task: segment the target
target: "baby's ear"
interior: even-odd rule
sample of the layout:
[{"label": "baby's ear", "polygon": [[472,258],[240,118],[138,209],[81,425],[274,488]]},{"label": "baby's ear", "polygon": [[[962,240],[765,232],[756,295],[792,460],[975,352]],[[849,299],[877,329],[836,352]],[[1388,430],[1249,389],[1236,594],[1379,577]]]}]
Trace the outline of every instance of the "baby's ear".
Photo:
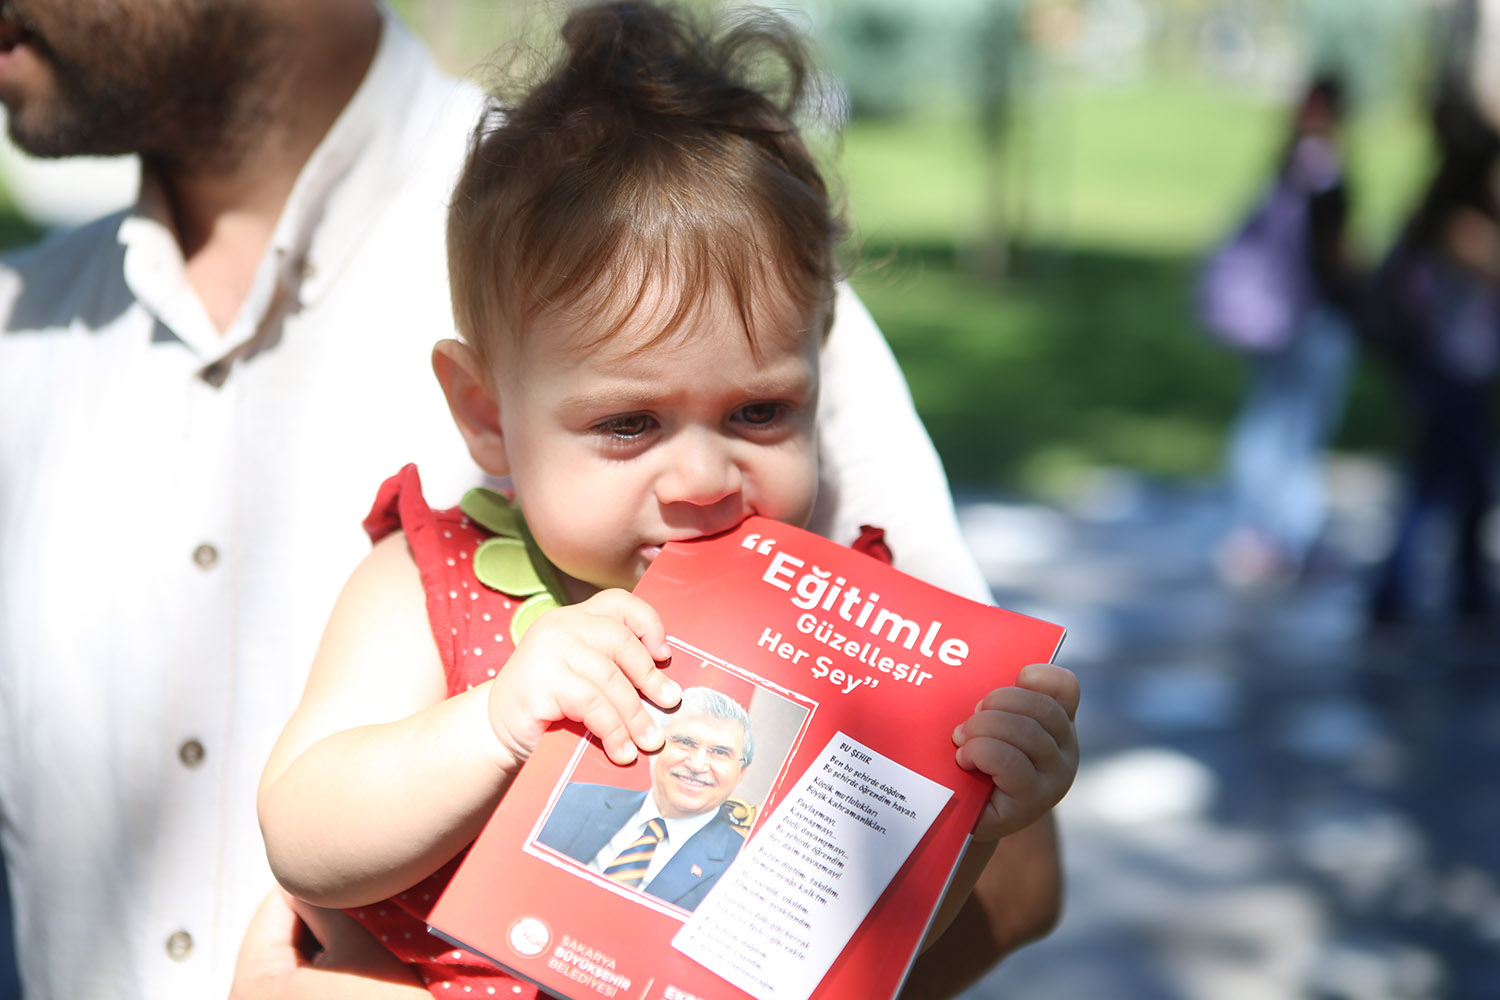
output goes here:
[{"label": "baby's ear", "polygon": [[471,456],[483,471],[495,476],[506,476],[510,472],[499,415],[498,398],[484,365],[476,354],[468,345],[456,340],[448,339],[439,342],[434,348],[432,358],[433,369],[446,397],[452,416],[466,443]]}]

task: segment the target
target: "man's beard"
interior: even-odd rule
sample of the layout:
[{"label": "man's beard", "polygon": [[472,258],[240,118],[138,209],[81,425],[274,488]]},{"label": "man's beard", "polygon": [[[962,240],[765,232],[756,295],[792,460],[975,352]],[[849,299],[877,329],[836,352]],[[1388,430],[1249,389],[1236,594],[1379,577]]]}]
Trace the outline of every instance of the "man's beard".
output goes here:
[{"label": "man's beard", "polygon": [[31,43],[52,68],[57,90],[55,99],[33,114],[12,114],[9,127],[13,141],[33,156],[54,157],[137,153],[170,169],[222,169],[238,165],[250,144],[256,123],[266,117],[275,82],[271,57],[273,31],[255,4],[217,0],[188,0],[172,9],[151,16],[113,15],[108,23],[68,28],[69,43],[59,48],[45,30],[32,32]]}]

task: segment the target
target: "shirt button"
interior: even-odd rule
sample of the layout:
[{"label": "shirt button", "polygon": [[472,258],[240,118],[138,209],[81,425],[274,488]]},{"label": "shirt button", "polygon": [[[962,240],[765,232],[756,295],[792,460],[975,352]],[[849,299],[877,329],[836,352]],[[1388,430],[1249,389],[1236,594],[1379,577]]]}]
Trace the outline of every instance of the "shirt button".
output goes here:
[{"label": "shirt button", "polygon": [[184,767],[194,768],[201,764],[205,755],[204,745],[197,739],[188,739],[179,746],[179,758]]},{"label": "shirt button", "polygon": [[233,358],[219,360],[207,365],[200,370],[199,377],[204,383],[216,389],[221,387],[227,380],[233,365]]},{"label": "shirt button", "polygon": [[217,563],[219,556],[217,549],[212,544],[204,543],[194,549],[192,557],[195,564],[202,569],[210,569]]},{"label": "shirt button", "polygon": [[169,957],[176,961],[186,960],[193,948],[193,938],[186,930],[178,930],[170,935],[166,941],[166,951]]}]

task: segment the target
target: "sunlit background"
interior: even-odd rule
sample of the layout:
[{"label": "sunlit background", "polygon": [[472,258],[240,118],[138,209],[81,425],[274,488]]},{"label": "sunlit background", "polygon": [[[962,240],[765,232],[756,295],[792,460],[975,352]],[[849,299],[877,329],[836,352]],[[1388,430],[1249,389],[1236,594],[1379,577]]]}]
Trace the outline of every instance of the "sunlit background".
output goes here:
[{"label": "sunlit background", "polygon": [[[1422,179],[1428,155],[1423,118],[1427,84],[1446,25],[1439,6],[1410,0],[922,0],[829,0],[798,5],[849,116],[832,170],[845,184],[862,266],[854,280],[901,357],[918,403],[959,490],[1067,491],[1088,469],[1120,465],[1171,475],[1208,476],[1217,470],[1221,432],[1238,397],[1239,365],[1203,343],[1184,309],[1188,276],[1196,259],[1255,196],[1279,152],[1287,108],[1311,67],[1332,66],[1347,74],[1358,103],[1351,145],[1359,250],[1371,258],[1381,253]],[[494,4],[429,0],[407,5],[413,20],[460,72],[481,62],[487,50],[465,40],[493,38]],[[1349,448],[1382,450],[1392,439],[1378,394],[1362,393],[1343,440]]]},{"label": "sunlit background", "polygon": [[[1237,397],[1239,366],[1201,341],[1184,308],[1186,283],[1196,258],[1254,196],[1279,150],[1286,106],[1312,67],[1333,66],[1348,75],[1357,103],[1350,144],[1359,252],[1379,256],[1422,180],[1428,157],[1423,103],[1453,5],[1430,0],[830,0],[797,6],[849,117],[831,168],[844,184],[861,254],[855,282],[895,347],[958,490],[1066,490],[1076,476],[1100,465],[1121,465],[1169,475],[1204,476],[1216,470],[1221,432]],[[534,24],[536,4],[490,0],[410,0],[396,4],[453,70],[482,76],[489,55],[517,24]],[[130,198],[134,182],[125,166],[85,183],[74,163],[41,170],[10,152],[0,162],[16,203],[34,227],[81,218]],[[1392,427],[1379,393],[1363,386],[1340,442],[1352,450],[1382,450],[1391,444]],[[0,236],[13,242],[36,231],[9,219]]]},{"label": "sunlit background", "polygon": [[[1496,634],[1433,625],[1391,637],[1365,631],[1362,580],[1388,537],[1405,422],[1389,372],[1365,357],[1327,467],[1331,507],[1327,564],[1301,586],[1247,594],[1224,584],[1210,555],[1227,522],[1220,476],[1224,438],[1242,390],[1243,360],[1205,338],[1187,308],[1194,267],[1261,191],[1281,149],[1290,103],[1314,69],[1344,73],[1354,101],[1348,141],[1355,257],[1371,266],[1385,253],[1433,165],[1426,113],[1436,79],[1465,69],[1484,24],[1467,0],[830,0],[796,6],[826,70],[822,116],[843,122],[831,167],[846,192],[859,255],[853,281],[895,349],[955,487],[962,522],[1001,602],[1069,626],[1062,660],[1083,678],[1085,768],[1061,812],[1070,881],[1068,919],[1050,940],[1019,953],[973,991],[974,1000],[1438,1000],[1500,997],[1500,802],[1493,774],[1500,734]],[[131,199],[134,169],[123,163],[36,165],[7,152],[0,163],[10,200],[0,212],[0,240],[13,245]],[[493,47],[531,22],[531,5],[490,0],[409,0],[396,6],[454,72],[482,74]]]}]

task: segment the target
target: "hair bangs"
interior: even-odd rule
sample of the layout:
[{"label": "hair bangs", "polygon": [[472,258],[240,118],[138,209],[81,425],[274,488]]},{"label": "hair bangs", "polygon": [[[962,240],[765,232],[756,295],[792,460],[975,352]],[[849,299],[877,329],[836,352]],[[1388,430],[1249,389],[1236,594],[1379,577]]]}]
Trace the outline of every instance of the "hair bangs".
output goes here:
[{"label": "hair bangs", "polygon": [[531,252],[505,254],[515,267],[501,280],[514,291],[506,327],[512,337],[521,336],[544,315],[559,316],[589,333],[574,346],[585,351],[601,345],[632,324],[654,331],[632,349],[646,350],[692,332],[692,321],[719,295],[731,304],[753,354],[799,340],[811,327],[820,339],[826,334],[834,277],[830,253],[808,253],[806,236],[771,223],[778,216],[768,207],[791,195],[783,184],[759,191],[754,171],[737,168],[735,156],[695,156],[676,165],[688,169],[651,171],[647,178],[632,173],[614,179],[603,196],[596,187],[585,199],[582,184],[548,185],[520,215],[517,242]]},{"label": "hair bangs", "polygon": [[[732,304],[752,351],[764,351],[763,337],[826,336],[838,276],[835,258],[844,230],[819,170],[789,117],[805,79],[800,44],[788,26],[773,17],[752,18],[715,42],[650,5],[608,4],[577,9],[562,31],[569,53],[517,104],[497,109],[480,126],[450,207],[449,264],[458,330],[492,366],[494,351],[517,345],[542,315],[565,315],[593,348],[629,325],[654,331],[641,349],[690,332],[694,318],[717,296]],[[748,80],[780,69],[783,88],[757,88]],[[660,315],[643,317],[648,302]]]}]

